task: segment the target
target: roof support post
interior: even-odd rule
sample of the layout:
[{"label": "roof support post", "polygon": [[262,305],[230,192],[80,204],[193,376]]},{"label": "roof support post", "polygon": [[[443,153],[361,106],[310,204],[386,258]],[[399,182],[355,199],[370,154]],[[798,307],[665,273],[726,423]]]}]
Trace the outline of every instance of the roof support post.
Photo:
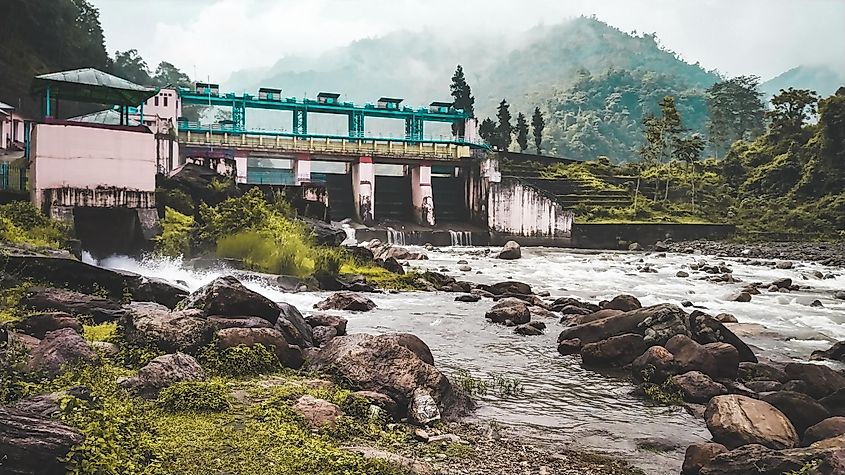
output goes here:
[{"label": "roof support post", "polygon": [[46,98],[45,103],[46,101],[45,117],[51,117],[51,87],[48,85],[46,89]]}]

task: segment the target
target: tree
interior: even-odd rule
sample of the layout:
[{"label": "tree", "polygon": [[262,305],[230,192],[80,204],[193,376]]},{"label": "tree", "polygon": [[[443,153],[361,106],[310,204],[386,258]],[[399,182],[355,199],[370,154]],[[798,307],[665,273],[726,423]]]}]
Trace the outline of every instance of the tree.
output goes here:
[{"label": "tree", "polygon": [[738,140],[752,140],[762,133],[765,128],[764,120],[765,108],[762,98],[762,94],[758,89],[760,79],[756,76],[739,76],[734,78],[716,83],[707,90],[707,103],[709,115],[708,129],[709,139],[717,157],[725,155],[732,144]]},{"label": "tree", "polygon": [[[452,96],[454,100],[454,107],[458,109],[462,109],[470,118],[474,118],[474,98],[472,94],[470,85],[466,81],[465,76],[461,65],[458,65],[452,78],[452,82],[450,88]],[[456,136],[463,136],[465,132],[465,123],[452,124],[452,133]]]},{"label": "tree", "polygon": [[504,98],[499,104],[497,114],[498,123],[495,136],[496,143],[494,145],[503,151],[507,151],[509,148],[512,141],[513,126],[511,124],[511,115],[509,111],[509,105]]},{"label": "tree", "polygon": [[686,163],[689,171],[690,169],[691,197],[691,203],[694,210],[695,204],[695,164],[700,158],[705,146],[705,141],[700,135],[696,134],[688,137],[676,137],[673,144],[673,155],[678,159]]},{"label": "tree", "polygon": [[134,83],[142,85],[150,85],[152,81],[148,67],[144,60],[134,48],[124,52],[116,51],[113,63],[113,70],[115,74]]},{"label": "tree", "polygon": [[816,92],[805,89],[795,89],[791,87],[786,90],[781,89],[779,94],[771,99],[773,109],[766,113],[769,123],[771,132],[779,139],[791,136],[800,132],[805,122],[815,115],[817,109],[819,98]]},{"label": "tree", "polygon": [[496,127],[496,123],[489,118],[485,118],[479,126],[479,136],[489,145],[493,146],[495,141]]},{"label": "tree", "polygon": [[171,86],[176,87],[189,87],[191,84],[191,80],[188,75],[183,72],[171,63],[162,61],[157,67],[152,78],[152,84],[159,87]]},{"label": "tree", "polygon": [[[665,164],[670,165],[674,151],[674,147],[680,135],[684,130],[680,116],[675,105],[674,96],[665,96],[660,103],[660,110],[661,114],[659,117],[652,114],[646,114],[643,119],[645,142],[640,149],[640,155],[646,165],[659,166]],[[659,185],[659,176],[655,176],[655,191],[654,200],[657,201]],[[664,199],[668,199],[669,180],[667,176]]]},{"label": "tree", "polygon": [[541,153],[541,148],[543,136],[543,131],[545,127],[545,121],[539,107],[536,107],[533,114],[532,119],[532,125],[534,141],[535,148],[538,155]]},{"label": "tree", "polygon": [[528,136],[529,132],[528,125],[525,115],[521,112],[517,116],[516,132],[517,136],[517,143],[520,149],[520,152],[524,152],[528,147]]}]

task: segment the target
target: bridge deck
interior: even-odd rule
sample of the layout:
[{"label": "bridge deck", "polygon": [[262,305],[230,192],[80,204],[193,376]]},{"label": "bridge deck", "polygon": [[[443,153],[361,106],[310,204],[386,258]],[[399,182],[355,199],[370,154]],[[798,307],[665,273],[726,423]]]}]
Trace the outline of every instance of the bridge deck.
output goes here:
[{"label": "bridge deck", "polygon": [[216,132],[196,132],[181,130],[179,134],[179,143],[184,146],[203,147],[220,147],[241,150],[277,152],[293,152],[334,155],[343,155],[352,157],[363,156],[378,156],[407,158],[419,160],[452,161],[471,157],[470,145],[450,142],[436,142],[367,138],[336,138],[328,136],[319,137],[315,136],[308,137],[290,136],[279,134],[263,134]]}]

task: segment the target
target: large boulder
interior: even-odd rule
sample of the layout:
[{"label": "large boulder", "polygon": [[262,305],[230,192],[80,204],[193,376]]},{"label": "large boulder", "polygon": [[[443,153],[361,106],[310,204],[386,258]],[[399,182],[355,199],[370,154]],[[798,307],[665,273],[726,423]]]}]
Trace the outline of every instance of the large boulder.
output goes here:
[{"label": "large boulder", "polygon": [[832,416],[841,416],[845,417],[845,388],[838,390],[819,400],[820,403],[829,411]]},{"label": "large boulder", "polygon": [[787,417],[775,407],[766,402],[739,395],[721,395],[711,399],[704,414],[707,426],[713,436],[713,440],[731,449],[748,444],[758,444],[775,449],[791,448],[796,446],[799,439],[794,427]]},{"label": "large boulder", "polygon": [[644,336],[646,343],[650,345],[663,345],[673,336],[677,334],[690,335],[687,326],[687,314],[677,306],[670,304],[661,304],[653,306],[642,308],[564,329],[558,337],[558,341],[577,338],[584,344],[592,343],[626,333],[637,333]]},{"label": "large boulder", "polygon": [[[700,470],[700,475],[778,475],[804,473],[808,475],[836,475],[845,473],[845,451],[842,447],[832,448],[802,448],[783,450],[774,450],[758,444],[749,444],[716,456]],[[816,466],[810,471],[806,471],[808,466]]]},{"label": "large boulder", "polygon": [[624,312],[642,308],[640,301],[634,296],[626,294],[622,294],[615,297],[603,306],[603,308],[608,309],[620,310]]},{"label": "large boulder", "polygon": [[695,312],[689,316],[689,326],[693,338],[697,341],[702,344],[721,342],[730,344],[736,348],[738,352],[740,362],[751,362],[755,363],[758,361],[752,350],[735,334],[724,324],[715,318],[699,312]]},{"label": "large boulder", "polygon": [[94,364],[99,362],[99,357],[95,350],[74,329],[64,328],[48,333],[45,337],[31,352],[28,368],[35,371],[42,371],[51,377],[59,374],[65,366],[76,364]]},{"label": "large boulder", "polygon": [[625,334],[616,336],[597,342],[584,345],[581,349],[582,360],[585,366],[602,367],[620,367],[628,365],[646,350],[646,345],[641,335],[637,334]]},{"label": "large boulder", "polygon": [[739,353],[735,346],[725,343],[718,342],[716,343],[708,343],[702,346],[714,357],[716,364],[716,373],[714,377],[728,379],[737,379],[739,368]]},{"label": "large boulder", "polygon": [[70,290],[54,288],[36,287],[28,290],[21,299],[20,304],[25,308],[41,312],[61,312],[73,315],[87,315],[92,317],[95,323],[118,320],[125,314],[124,306],[115,300],[93,296]]},{"label": "large boulder", "polygon": [[0,472],[10,475],[65,475],[66,468],[61,460],[68,454],[71,448],[83,442],[84,436],[74,429],[47,417],[42,417],[16,409],[0,406]]},{"label": "large boulder", "polygon": [[274,352],[283,366],[290,368],[297,369],[303,365],[303,358],[301,348],[294,345],[289,345],[282,333],[276,329],[266,328],[229,328],[217,331],[217,345],[220,350],[224,350],[241,345],[252,347],[259,344]]},{"label": "large boulder", "polygon": [[718,377],[721,372],[715,357],[704,345],[701,345],[685,335],[677,335],[666,342],[666,349],[673,354],[675,364],[680,372],[695,371],[700,371],[712,377]]},{"label": "large boulder", "polygon": [[710,462],[717,455],[728,452],[728,449],[723,445],[711,442],[690,445],[686,450],[681,475],[699,475],[702,468]]},{"label": "large boulder", "polygon": [[148,302],[133,302],[127,306],[127,313],[120,322],[125,339],[128,343],[138,346],[153,346],[167,353],[180,351],[194,354],[211,341],[215,330],[214,325],[204,317],[202,309],[190,309],[178,311],[171,311],[165,306]]},{"label": "large boulder", "polygon": [[824,419],[806,429],[803,439],[803,444],[806,446],[820,441],[845,435],[845,417],[836,416]]},{"label": "large boulder", "polygon": [[15,325],[16,330],[40,339],[44,338],[47,333],[64,328],[68,328],[72,329],[78,333],[82,334],[82,325],[75,317],[63,312],[49,312],[29,315]]},{"label": "large boulder", "polygon": [[[124,299],[127,294],[135,301],[153,301],[172,308],[188,294],[186,290],[161,280],[148,278],[128,271],[112,270],[88,264],[66,255],[44,255],[9,252],[2,257],[4,272],[22,279],[46,284],[53,287],[91,295],[104,292],[108,299],[116,302]],[[77,312],[55,307],[46,310],[64,311],[72,314]],[[116,319],[120,316],[112,316],[107,319]]]},{"label": "large boulder", "polygon": [[830,416],[829,411],[821,404],[805,394],[791,391],[778,391],[764,395],[761,399],[775,407],[788,417],[799,435],[804,434],[807,428],[822,421]]},{"label": "large boulder", "polygon": [[652,346],[632,362],[632,370],[635,380],[640,381],[647,380],[654,383],[662,383],[670,376],[676,372],[676,365],[672,353],[662,346]]},{"label": "large boulder", "polygon": [[744,381],[764,380],[771,381],[785,382],[789,380],[784,370],[780,367],[772,364],[761,362],[740,362],[739,367],[739,377]]},{"label": "large boulder", "polygon": [[324,326],[335,328],[337,336],[342,336],[346,334],[348,320],[339,316],[323,313],[316,313],[305,317],[305,322],[313,328]]},{"label": "large boulder", "polygon": [[416,356],[424,362],[434,366],[434,357],[429,347],[425,342],[415,335],[408,333],[386,333],[379,337],[385,340],[390,341],[408,349],[413,352]]},{"label": "large boulder", "polygon": [[318,310],[336,310],[359,311],[365,312],[375,309],[376,305],[372,300],[357,293],[346,291],[343,291],[334,293],[325,299],[313,306]]},{"label": "large boulder", "polygon": [[281,311],[281,313],[275,324],[275,328],[282,332],[289,344],[298,346],[302,348],[313,346],[313,336],[311,327],[296,307],[285,302],[281,302],[277,304]]},{"label": "large boulder", "polygon": [[294,411],[298,413],[309,426],[313,428],[318,428],[329,425],[333,425],[339,417],[343,416],[343,411],[336,405],[326,400],[313,397],[309,395],[304,395],[299,397],[293,406]]},{"label": "large boulder", "polygon": [[517,299],[509,298],[511,299],[505,299],[496,304],[485,314],[485,318],[489,319],[494,323],[504,324],[519,325],[530,322],[531,316],[530,311],[525,303]]},{"label": "large boulder", "polygon": [[488,285],[480,284],[478,288],[485,290],[495,295],[515,294],[522,295],[529,295],[534,294],[530,285],[519,281],[509,280]]},{"label": "large boulder", "polygon": [[320,245],[334,247],[340,246],[346,238],[346,231],[341,227],[316,219],[304,217],[300,217],[299,221],[305,224],[313,233],[316,243]]},{"label": "large boulder", "polygon": [[509,260],[513,260],[521,258],[521,247],[517,242],[513,241],[508,241],[503,247],[497,256],[500,259]]},{"label": "large boulder", "polygon": [[714,381],[707,375],[698,371],[690,371],[683,374],[672,376],[669,380],[681,391],[684,401],[700,404],[706,403],[712,398],[716,396],[727,394],[727,390],[724,385]]},{"label": "large boulder", "polygon": [[225,276],[217,278],[210,283],[198,289],[180,303],[180,309],[196,309],[201,310],[204,316],[217,316],[230,317],[253,316],[264,318],[272,323],[276,322],[281,312],[279,306],[264,296],[247,288],[234,276]]},{"label": "large boulder", "polygon": [[820,399],[833,393],[840,389],[845,388],[845,375],[827,366],[816,364],[794,363],[790,363],[785,366],[784,370],[788,378],[803,381],[806,386],[806,393],[816,399]]},{"label": "large boulder", "polygon": [[265,319],[258,317],[245,317],[241,318],[212,316],[207,319],[216,329],[235,328],[273,328],[274,325]]},{"label": "large boulder", "polygon": [[182,381],[196,381],[205,379],[205,374],[201,366],[192,356],[182,353],[174,353],[155,358],[138,371],[137,375],[121,380],[120,385],[132,393],[147,398],[155,398],[162,389]]},{"label": "large boulder", "polygon": [[811,356],[814,359],[827,359],[845,362],[845,341],[841,341],[832,345],[830,349],[824,350],[818,350],[813,352]]},{"label": "large boulder", "polygon": [[326,371],[343,378],[358,390],[373,391],[387,395],[396,402],[403,414],[407,411],[414,393],[418,389],[426,389],[436,402],[443,415],[447,417],[460,415],[472,406],[468,398],[456,391],[445,375],[430,364],[422,360],[413,352],[390,337],[364,334],[356,334],[333,338],[318,352],[314,352],[309,355],[308,365],[311,369]]}]

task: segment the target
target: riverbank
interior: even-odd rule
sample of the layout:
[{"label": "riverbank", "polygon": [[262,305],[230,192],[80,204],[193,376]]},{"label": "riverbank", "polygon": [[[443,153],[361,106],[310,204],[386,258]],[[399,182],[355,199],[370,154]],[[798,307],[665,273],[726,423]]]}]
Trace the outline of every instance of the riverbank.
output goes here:
[{"label": "riverbank", "polygon": [[817,262],[822,265],[838,267],[845,267],[845,240],[827,242],[811,241],[795,242],[744,242],[696,240],[673,242],[666,245],[661,249],[679,253],[710,255],[714,256],[743,258],[752,261],[761,261],[784,260]]}]

